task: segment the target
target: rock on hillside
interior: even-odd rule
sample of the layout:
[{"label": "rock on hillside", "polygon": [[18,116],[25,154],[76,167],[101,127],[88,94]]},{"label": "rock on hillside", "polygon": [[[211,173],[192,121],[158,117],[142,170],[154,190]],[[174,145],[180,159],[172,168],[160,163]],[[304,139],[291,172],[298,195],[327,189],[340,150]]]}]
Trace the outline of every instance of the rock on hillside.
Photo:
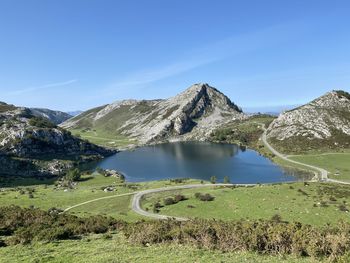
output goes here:
[{"label": "rock on hillside", "polygon": [[114,134],[126,135],[130,138],[135,138],[141,143],[147,143],[173,139],[184,140],[203,140],[209,137],[210,133],[219,126],[229,121],[246,118],[239,107],[230,101],[230,99],[216,89],[206,84],[195,84],[183,92],[176,96],[165,100],[125,100],[102,106],[83,113],[63,123],[62,127],[70,129],[76,129],[87,130],[85,129],[102,130]]},{"label": "rock on hillside", "polygon": [[[19,172],[32,175],[40,170],[31,170],[27,167],[37,167],[38,161],[42,164],[41,168],[46,167],[46,171],[41,171],[40,174],[53,174],[49,171],[64,169],[65,165],[57,163],[56,159],[83,161],[90,159],[102,158],[104,156],[110,155],[113,151],[97,146],[72,136],[70,132],[58,127],[45,118],[36,117],[29,108],[18,108],[12,105],[2,104],[0,108],[0,174],[16,174]],[[54,161],[50,164],[41,160],[46,160],[47,162]],[[21,171],[15,170],[16,166]],[[4,109],[1,111],[2,105]]]},{"label": "rock on hillside", "polygon": [[47,109],[39,108],[32,108],[30,109],[33,115],[39,117],[43,117],[48,119],[53,123],[57,125],[73,117],[73,116],[69,114],[64,112],[51,110]]},{"label": "rock on hillside", "polygon": [[316,148],[322,144],[327,147],[350,147],[350,94],[343,91],[332,91],[318,98],[307,104],[292,110],[280,114],[278,118],[271,123],[267,131],[267,137],[277,144],[286,143],[293,145],[302,143],[306,143],[305,147]]}]

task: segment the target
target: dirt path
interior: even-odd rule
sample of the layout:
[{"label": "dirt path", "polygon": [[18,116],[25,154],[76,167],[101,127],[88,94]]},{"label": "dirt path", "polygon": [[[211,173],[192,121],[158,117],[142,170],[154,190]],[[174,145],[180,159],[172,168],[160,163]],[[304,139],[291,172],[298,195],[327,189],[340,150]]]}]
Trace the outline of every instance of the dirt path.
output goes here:
[{"label": "dirt path", "polygon": [[267,142],[267,138],[266,134],[267,128],[266,130],[265,125],[260,123],[261,126],[264,131],[262,137],[261,135],[261,139],[264,144],[273,154],[282,159],[289,162],[296,164],[316,170],[319,172],[319,179],[323,181],[327,181],[328,177],[328,173],[325,169],[315,166],[303,163],[289,159],[288,156],[285,155],[279,152],[275,149]]},{"label": "dirt path", "polygon": [[124,196],[133,195],[139,192],[130,192],[132,193],[128,193],[116,195],[104,197],[94,199],[84,202],[77,204],[67,208],[63,211],[63,213],[80,206],[90,203],[95,202],[100,200],[116,198],[116,197],[120,197]]}]

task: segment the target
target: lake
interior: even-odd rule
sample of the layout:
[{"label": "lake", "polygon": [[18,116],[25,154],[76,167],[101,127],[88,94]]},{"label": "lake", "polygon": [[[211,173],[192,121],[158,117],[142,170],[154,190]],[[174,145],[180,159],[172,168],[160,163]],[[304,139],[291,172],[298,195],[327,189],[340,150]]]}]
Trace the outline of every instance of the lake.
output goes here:
[{"label": "lake", "polygon": [[303,179],[304,176],[294,171],[288,171],[275,164],[255,151],[249,149],[245,150],[236,145],[228,144],[218,144],[202,142],[177,142],[175,143],[168,143],[151,146],[140,147],[133,150],[120,152],[93,164],[90,168],[100,167],[106,169],[113,169],[124,173],[128,182],[137,182],[179,178],[190,178],[204,180],[210,180],[210,176],[216,176],[218,182],[222,182],[224,177],[227,175],[232,183],[268,183],[294,181]]}]

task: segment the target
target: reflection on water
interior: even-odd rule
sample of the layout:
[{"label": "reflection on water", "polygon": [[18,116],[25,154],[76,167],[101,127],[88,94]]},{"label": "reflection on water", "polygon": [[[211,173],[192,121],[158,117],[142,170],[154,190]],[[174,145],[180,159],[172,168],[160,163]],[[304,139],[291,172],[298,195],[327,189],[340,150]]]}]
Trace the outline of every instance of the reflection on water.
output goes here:
[{"label": "reflection on water", "polygon": [[263,183],[293,181],[304,177],[300,173],[296,174],[293,172],[284,170],[256,152],[251,150],[240,149],[237,145],[193,142],[178,142],[138,148],[133,151],[124,151],[112,156],[92,165],[90,168],[101,167],[107,169],[115,169],[123,172],[126,176],[127,181],[131,182],[156,180],[174,178],[192,178],[204,180],[209,180],[211,176],[215,175],[220,183],[226,175],[234,183]]},{"label": "reflection on water", "polygon": [[181,160],[195,160],[204,161],[206,160],[211,161],[227,157],[228,158],[233,156],[238,153],[239,149],[238,145],[221,144],[217,144],[201,142],[193,142],[189,143],[167,143],[153,146],[156,151],[160,151],[164,154],[172,154],[176,159]]}]

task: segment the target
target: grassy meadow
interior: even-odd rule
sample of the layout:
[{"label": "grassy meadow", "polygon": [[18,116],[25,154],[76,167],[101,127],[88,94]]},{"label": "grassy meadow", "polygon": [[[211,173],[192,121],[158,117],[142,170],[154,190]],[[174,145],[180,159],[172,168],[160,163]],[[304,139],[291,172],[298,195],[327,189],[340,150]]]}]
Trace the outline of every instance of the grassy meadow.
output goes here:
[{"label": "grassy meadow", "polygon": [[103,146],[107,147],[116,148],[121,147],[121,148],[136,144],[137,144],[137,141],[129,138],[123,135],[118,134],[118,135],[106,132],[105,130],[93,129],[95,130],[85,129],[73,129],[75,130],[71,130],[72,134],[81,138],[89,141],[92,143]]},{"label": "grassy meadow", "polygon": [[290,156],[289,158],[293,160],[313,165],[326,169],[329,173],[329,177],[333,179],[349,181],[350,183],[350,152],[345,152],[343,153],[329,153],[310,155],[302,155]]},{"label": "grassy meadow", "polygon": [[[6,181],[6,187],[0,189],[0,206],[16,205],[22,207],[33,207],[45,210],[55,207],[63,210],[74,205],[94,199],[108,197],[147,189],[184,184],[199,183],[199,180],[185,180],[181,183],[170,182],[169,180],[140,183],[123,183],[113,177],[106,177],[99,174],[95,173],[91,175],[83,175],[81,179],[78,183],[75,189],[63,190],[56,187],[53,180],[48,180],[44,181],[29,179],[18,179],[11,181]],[[77,207],[68,212],[79,216],[102,215],[111,216],[128,221],[134,221],[142,218],[130,210],[130,203],[132,195],[128,196],[115,197],[108,199],[104,199]],[[104,192],[103,189],[109,186],[116,189],[111,192]],[[12,184],[12,188],[8,186]]]},{"label": "grassy meadow", "polygon": [[[159,201],[162,206],[159,213],[169,215],[192,218],[196,218],[232,220],[247,219],[245,220],[270,219],[278,214],[284,220],[290,222],[299,222],[319,226],[324,225],[328,223],[335,224],[340,220],[349,221],[350,186],[332,184],[314,183],[307,184],[301,183],[293,183],[291,184],[263,185],[251,187],[222,187],[169,191],[146,196],[142,203],[143,207],[151,211],[155,203]],[[173,197],[179,194],[183,195],[188,199],[171,205],[164,205],[164,199]],[[195,193],[209,194],[216,198],[212,201],[202,201],[195,198]]]}]

